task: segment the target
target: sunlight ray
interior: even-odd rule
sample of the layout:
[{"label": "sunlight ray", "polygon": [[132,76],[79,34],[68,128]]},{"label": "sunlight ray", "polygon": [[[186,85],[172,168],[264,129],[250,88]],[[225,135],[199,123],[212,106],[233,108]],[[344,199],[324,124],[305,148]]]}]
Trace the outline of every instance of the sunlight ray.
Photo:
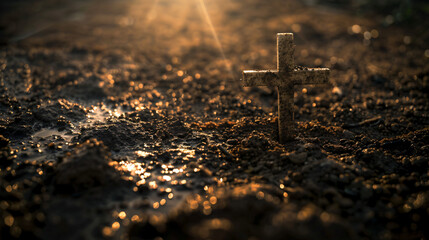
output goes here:
[{"label": "sunlight ray", "polygon": [[145,21],[145,27],[146,27],[156,18],[157,14],[156,8],[157,8],[159,1],[160,0],[155,0],[149,10]]},{"label": "sunlight ray", "polygon": [[219,50],[225,63],[225,65],[230,75],[231,79],[234,79],[234,75],[232,71],[231,67],[229,64],[225,54],[221,43],[219,39],[216,31],[213,25],[209,14],[208,13],[204,0],[198,0],[199,2],[204,15],[209,26],[213,36],[214,37]]}]

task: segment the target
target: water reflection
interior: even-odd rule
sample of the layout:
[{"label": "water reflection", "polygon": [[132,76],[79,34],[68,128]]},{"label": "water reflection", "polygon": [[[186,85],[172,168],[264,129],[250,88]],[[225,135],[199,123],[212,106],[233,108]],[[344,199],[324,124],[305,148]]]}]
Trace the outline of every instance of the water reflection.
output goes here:
[{"label": "water reflection", "polygon": [[[190,185],[199,177],[195,173],[194,168],[188,168],[186,164],[189,164],[189,159],[196,159],[195,151],[189,147],[176,144],[176,148],[170,148],[162,150],[154,150],[147,146],[139,150],[130,153],[132,160],[123,160],[112,164],[117,170],[123,172],[125,176],[129,176],[135,184],[131,187],[134,193],[134,199],[127,199],[128,206],[121,210],[117,210],[113,212],[113,221],[102,229],[103,236],[108,237],[112,237],[120,234],[130,223],[142,221],[150,212],[149,221],[153,222],[157,222],[165,220],[165,214],[179,206],[186,198],[191,193],[191,189],[198,190]],[[214,203],[218,200],[212,198],[208,203],[209,205]],[[206,213],[212,209],[206,207]]]},{"label": "water reflection", "polygon": [[176,148],[169,148],[162,151],[157,151],[147,148],[140,150],[134,151],[135,160],[123,160],[117,163],[115,167],[119,171],[124,172],[132,177],[135,183],[133,191],[143,194],[144,199],[148,200],[150,208],[154,211],[162,212],[166,213],[180,204],[184,198],[191,190],[191,186],[196,178],[200,177],[196,174],[200,168],[186,166],[190,159],[197,159],[195,151],[188,146],[176,145]]},{"label": "water reflection", "polygon": [[103,123],[107,121],[108,119],[113,118],[118,118],[124,114],[125,112],[121,110],[123,109],[117,108],[113,109],[103,105],[99,106],[93,106],[88,110],[87,117],[86,121],[81,122],[79,125],[82,126],[89,126],[94,124],[95,123]]}]

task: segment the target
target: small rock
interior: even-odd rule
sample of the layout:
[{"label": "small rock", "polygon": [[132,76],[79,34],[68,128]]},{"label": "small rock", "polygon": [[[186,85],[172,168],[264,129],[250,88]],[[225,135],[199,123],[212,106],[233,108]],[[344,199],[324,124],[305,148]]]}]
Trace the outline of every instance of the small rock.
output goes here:
[{"label": "small rock", "polygon": [[312,143],[307,143],[303,145],[304,149],[309,150],[319,149],[318,148],[318,146],[316,144]]},{"label": "small rock", "polygon": [[241,144],[245,147],[256,148],[261,149],[265,149],[269,146],[270,146],[269,138],[268,138],[264,135],[263,134],[256,131],[253,131],[250,136],[245,139],[242,140]]},{"label": "small rock", "polygon": [[334,87],[332,90],[332,93],[336,95],[341,96],[343,95],[343,93],[342,89],[338,87]]},{"label": "small rock", "polygon": [[304,163],[306,161],[308,154],[306,152],[303,152],[299,153],[292,153],[285,156],[293,163],[298,164]]},{"label": "small rock", "polygon": [[356,135],[352,132],[348,130],[344,130],[343,132],[343,136],[347,139],[353,139],[355,136]]}]

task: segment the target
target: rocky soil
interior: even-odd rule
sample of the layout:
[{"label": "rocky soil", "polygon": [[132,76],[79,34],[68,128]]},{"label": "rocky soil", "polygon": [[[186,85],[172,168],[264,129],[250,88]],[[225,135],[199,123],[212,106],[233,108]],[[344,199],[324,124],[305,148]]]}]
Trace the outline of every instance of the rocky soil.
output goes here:
[{"label": "rocky soil", "polygon": [[[3,1],[0,13],[0,239],[332,239],[428,239],[429,207],[429,30],[429,20],[423,11],[427,5],[417,0],[421,7],[409,19],[395,12],[353,11],[353,5],[294,1],[224,0],[82,1]],[[295,64],[307,67],[329,67],[331,71],[330,83],[323,86],[295,86],[296,140],[285,144],[277,142],[277,90],[266,87],[244,88],[240,84],[241,71],[247,69],[276,69],[276,35],[280,32],[294,32],[296,45]]]}]

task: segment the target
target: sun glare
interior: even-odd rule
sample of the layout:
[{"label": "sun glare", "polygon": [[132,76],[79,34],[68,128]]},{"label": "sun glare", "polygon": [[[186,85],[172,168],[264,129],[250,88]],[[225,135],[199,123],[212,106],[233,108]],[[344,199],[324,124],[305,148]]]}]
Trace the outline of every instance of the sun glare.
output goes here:
[{"label": "sun glare", "polygon": [[[199,29],[207,29],[215,43],[218,51],[232,80],[235,78],[231,68],[230,62],[226,56],[225,52],[211,17],[209,13],[208,8],[204,0],[180,0],[174,1],[158,0],[154,0],[146,10],[143,24],[146,29],[155,27],[155,23],[158,21],[163,21],[163,18],[172,17],[175,19],[176,26],[170,26],[177,31],[175,34],[183,35],[174,37],[183,37],[186,35],[187,40],[189,38],[188,34],[201,40],[197,43],[201,44],[201,41],[204,41],[204,33]],[[192,26],[196,24],[198,27],[196,31]],[[182,31],[184,29],[190,30],[190,32]],[[202,26],[200,25],[206,25],[208,28]],[[170,12],[171,8],[175,11]],[[162,38],[166,38],[166,36],[162,36]],[[194,16],[200,16],[195,18]]]},{"label": "sun glare", "polygon": [[204,2],[204,0],[196,0],[200,2],[200,6],[202,10],[208,25],[209,25],[210,29],[215,40],[217,44],[219,50],[225,63],[225,65],[227,69],[229,72],[231,79],[234,79],[234,74],[233,76],[232,70],[229,64],[225,54],[221,43],[219,39],[218,35],[212,22],[206,6]]}]

